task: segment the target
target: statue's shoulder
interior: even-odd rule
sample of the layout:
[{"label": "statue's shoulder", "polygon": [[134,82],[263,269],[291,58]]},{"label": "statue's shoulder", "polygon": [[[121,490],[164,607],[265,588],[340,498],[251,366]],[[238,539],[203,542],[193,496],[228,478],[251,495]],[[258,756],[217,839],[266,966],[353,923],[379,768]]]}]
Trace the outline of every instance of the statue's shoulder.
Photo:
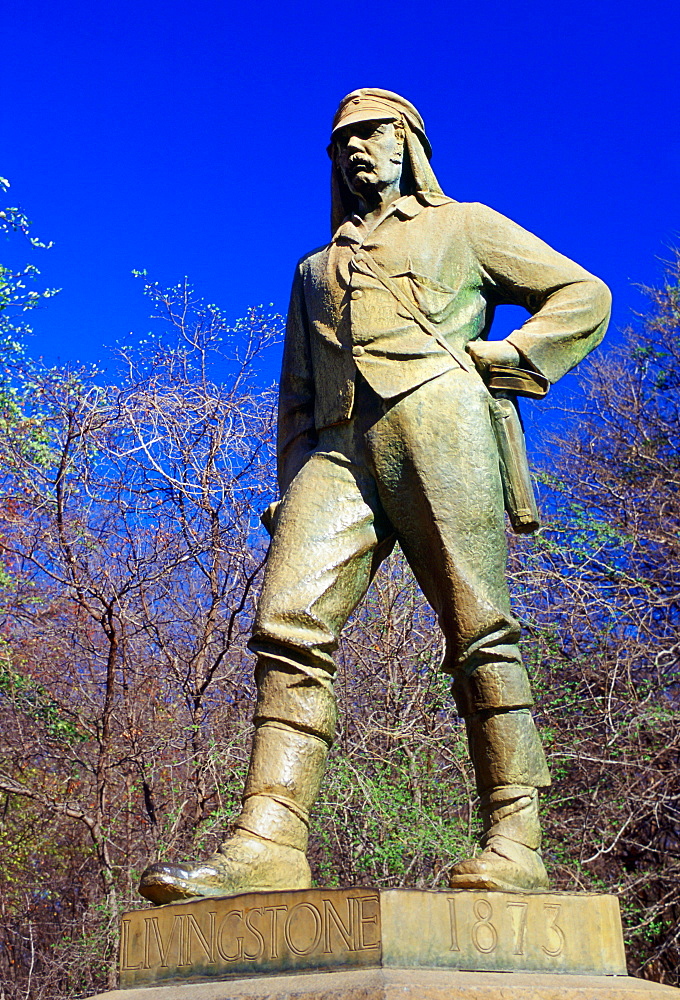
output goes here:
[{"label": "statue's shoulder", "polygon": [[331,243],[329,243],[323,246],[318,247],[310,251],[301,257],[297,264],[297,272],[304,277],[315,272],[320,268],[324,268]]},{"label": "statue's shoulder", "polygon": [[506,216],[486,204],[479,202],[460,202],[460,206],[468,220],[472,223],[505,222],[509,221]]},{"label": "statue's shoulder", "polygon": [[455,211],[464,215],[472,217],[483,216],[489,213],[496,214],[490,207],[480,202],[476,202],[456,201],[450,200]]},{"label": "statue's shoulder", "polygon": [[475,217],[478,209],[482,212],[489,211],[484,205],[459,201],[439,192],[420,192],[405,205],[405,215],[409,210],[414,215],[421,214],[422,218],[427,220],[427,224],[438,226],[447,226],[465,225],[468,216]]},{"label": "statue's shoulder", "polygon": [[522,231],[519,225],[495,209],[481,202],[458,202],[460,224],[468,239],[475,245],[480,239],[482,242],[513,239]]}]

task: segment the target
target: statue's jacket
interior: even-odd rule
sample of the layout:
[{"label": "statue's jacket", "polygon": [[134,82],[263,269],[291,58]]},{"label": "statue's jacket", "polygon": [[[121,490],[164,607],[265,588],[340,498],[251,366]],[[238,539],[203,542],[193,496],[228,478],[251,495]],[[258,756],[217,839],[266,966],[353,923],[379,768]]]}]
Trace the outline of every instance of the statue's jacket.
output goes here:
[{"label": "statue's jacket", "polygon": [[[443,339],[460,355],[471,341],[488,335],[497,304],[520,304],[532,315],[507,338],[521,355],[523,364],[556,382],[602,340],[608,322],[612,297],[604,283],[524,229],[485,205],[459,203],[439,193],[421,193],[397,200],[371,231],[357,215],[345,220],[328,246],[307,255],[298,264],[291,295],[280,385],[278,442],[279,484],[283,494],[315,445],[318,431],[351,418],[357,371],[384,400],[395,398],[456,367],[457,362],[437,340]],[[368,256],[391,277],[437,331],[436,339],[423,329],[375,275],[366,260]]]}]

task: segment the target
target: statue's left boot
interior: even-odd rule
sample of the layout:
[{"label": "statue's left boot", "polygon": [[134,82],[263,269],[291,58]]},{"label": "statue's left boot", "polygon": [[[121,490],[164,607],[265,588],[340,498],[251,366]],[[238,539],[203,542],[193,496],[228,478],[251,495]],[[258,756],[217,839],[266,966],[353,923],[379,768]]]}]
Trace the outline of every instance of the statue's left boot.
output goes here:
[{"label": "statue's left boot", "polygon": [[450,884],[451,888],[515,891],[547,890],[549,882],[540,852],[541,832],[538,814],[538,789],[550,786],[550,777],[542,746],[529,708],[503,710],[493,709],[477,713],[466,720],[470,755],[474,766],[483,828],[481,841],[482,851],[477,857],[456,864],[451,871]]},{"label": "statue's left boot", "polygon": [[548,890],[549,882],[540,852],[541,832],[538,816],[538,791],[535,787],[514,785],[491,788],[481,797],[480,808],[484,831],[481,841],[483,850],[476,858],[459,863],[451,870],[450,888],[514,891]]}]

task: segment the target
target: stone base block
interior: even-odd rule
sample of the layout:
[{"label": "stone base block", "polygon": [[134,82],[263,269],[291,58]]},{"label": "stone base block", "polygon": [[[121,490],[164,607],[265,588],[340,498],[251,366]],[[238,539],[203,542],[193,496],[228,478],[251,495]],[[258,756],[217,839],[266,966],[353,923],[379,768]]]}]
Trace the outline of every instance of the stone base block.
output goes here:
[{"label": "stone base block", "polygon": [[680,1000],[680,990],[625,976],[603,976],[532,973],[459,972],[439,970],[382,968],[283,976],[275,976],[114,991],[99,995],[95,1000]]},{"label": "stone base block", "polygon": [[173,982],[192,982],[308,972],[347,971],[354,968],[440,969],[487,972],[527,972],[596,975],[626,975],[626,967],[618,902],[614,896],[595,894],[544,893],[513,893],[474,891],[379,890],[368,887],[345,889],[316,889],[282,892],[261,892],[196,900],[129,912],[121,919],[120,986],[127,989]]}]

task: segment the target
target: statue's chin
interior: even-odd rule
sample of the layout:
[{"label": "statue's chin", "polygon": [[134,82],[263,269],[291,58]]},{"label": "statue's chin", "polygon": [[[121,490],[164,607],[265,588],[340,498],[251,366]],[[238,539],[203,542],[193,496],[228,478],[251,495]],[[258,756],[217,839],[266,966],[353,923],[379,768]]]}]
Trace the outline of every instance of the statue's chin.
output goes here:
[{"label": "statue's chin", "polygon": [[352,179],[349,186],[353,194],[365,198],[380,187],[380,184],[374,175],[361,173]]}]

